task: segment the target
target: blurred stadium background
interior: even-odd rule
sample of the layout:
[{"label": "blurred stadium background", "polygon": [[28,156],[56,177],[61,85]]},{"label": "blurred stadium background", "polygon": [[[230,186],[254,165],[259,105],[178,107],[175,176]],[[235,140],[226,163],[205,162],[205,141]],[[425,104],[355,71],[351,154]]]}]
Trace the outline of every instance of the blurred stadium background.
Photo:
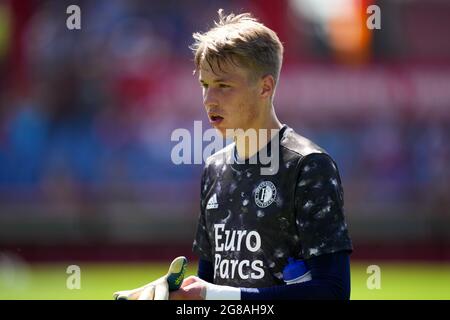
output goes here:
[{"label": "blurred stadium background", "polygon": [[[197,80],[192,76],[191,35],[212,25],[218,8],[238,12],[250,11],[278,33],[285,46],[285,60],[275,104],[281,120],[324,147],[338,161],[344,185],[346,214],[355,249],[352,258],[352,299],[450,299],[450,40],[450,1],[292,0],[268,1],[247,0],[181,1],[125,1],[113,0],[75,1],[2,0],[0,4],[0,299],[110,299],[113,291],[138,286],[165,272],[164,268],[176,255],[186,255],[191,260],[189,272],[195,273],[195,260],[191,248],[198,211],[201,165],[174,165],[171,161],[171,132],[178,127],[193,130],[193,120],[202,120],[207,127]],[[66,290],[66,269],[71,263],[82,267],[81,290]],[[81,30],[68,31],[66,9],[72,3],[81,7]],[[381,30],[366,29],[367,8],[371,3],[381,7]],[[381,290],[368,290],[366,267],[373,264],[381,266]]]}]

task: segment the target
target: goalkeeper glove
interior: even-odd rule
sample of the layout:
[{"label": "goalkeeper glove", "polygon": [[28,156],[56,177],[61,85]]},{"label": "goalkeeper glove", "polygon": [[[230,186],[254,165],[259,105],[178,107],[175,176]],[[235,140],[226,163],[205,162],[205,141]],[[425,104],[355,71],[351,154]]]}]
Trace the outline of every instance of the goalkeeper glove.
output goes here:
[{"label": "goalkeeper glove", "polygon": [[156,280],[136,289],[120,291],[115,292],[113,296],[115,300],[168,300],[170,291],[174,291],[179,289],[183,281],[187,264],[187,259],[182,256],[174,259],[170,266],[167,274]]}]

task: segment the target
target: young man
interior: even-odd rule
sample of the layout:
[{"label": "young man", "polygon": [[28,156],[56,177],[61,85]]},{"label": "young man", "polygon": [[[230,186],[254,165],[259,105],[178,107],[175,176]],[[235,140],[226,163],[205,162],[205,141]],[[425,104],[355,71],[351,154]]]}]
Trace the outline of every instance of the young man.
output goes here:
[{"label": "young man", "polygon": [[[219,9],[219,20],[212,29],[203,34],[195,33],[194,51],[196,72],[203,90],[204,105],[211,123],[223,136],[232,137],[235,142],[208,158],[203,172],[201,184],[201,210],[193,250],[199,257],[198,275],[186,278],[180,289],[170,293],[170,299],[350,299],[350,268],[349,257],[352,247],[343,213],[343,189],[336,164],[326,152],[279,121],[273,108],[273,99],[282,63],[283,47],[275,32],[264,26],[249,14],[225,16]],[[289,259],[304,260],[310,272],[311,280],[299,283],[286,285],[282,276]],[[263,153],[279,162],[275,167],[272,162],[268,171],[262,171],[269,166],[262,163]],[[245,139],[242,133],[252,130],[264,134]]]}]

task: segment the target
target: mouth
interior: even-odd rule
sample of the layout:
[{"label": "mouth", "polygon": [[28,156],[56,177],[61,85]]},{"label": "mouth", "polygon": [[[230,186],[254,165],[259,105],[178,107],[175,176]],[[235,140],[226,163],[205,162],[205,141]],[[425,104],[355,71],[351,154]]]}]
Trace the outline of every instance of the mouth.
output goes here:
[{"label": "mouth", "polygon": [[225,118],[219,115],[215,114],[210,113],[212,114],[208,114],[209,119],[211,124],[216,125],[217,125],[223,121],[224,119]]}]

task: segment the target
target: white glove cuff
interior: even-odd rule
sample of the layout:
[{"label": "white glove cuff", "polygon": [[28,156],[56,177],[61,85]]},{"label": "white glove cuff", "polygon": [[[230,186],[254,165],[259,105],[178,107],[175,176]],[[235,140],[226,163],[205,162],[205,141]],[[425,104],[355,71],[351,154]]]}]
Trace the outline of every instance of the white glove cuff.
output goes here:
[{"label": "white glove cuff", "polygon": [[205,299],[206,300],[241,300],[241,292],[240,288],[233,287],[227,286],[223,286],[211,284],[208,284],[206,288]]}]

